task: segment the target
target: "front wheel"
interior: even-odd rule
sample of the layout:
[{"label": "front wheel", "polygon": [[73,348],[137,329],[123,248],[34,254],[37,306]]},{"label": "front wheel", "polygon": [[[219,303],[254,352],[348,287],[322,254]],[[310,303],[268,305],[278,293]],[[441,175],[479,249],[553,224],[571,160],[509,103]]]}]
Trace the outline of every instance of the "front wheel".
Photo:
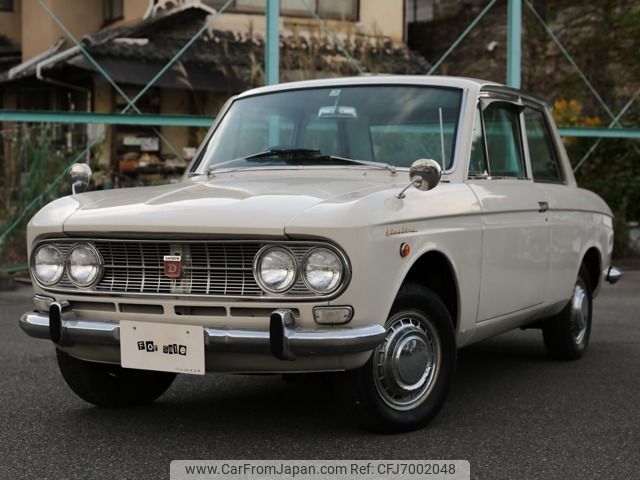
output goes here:
[{"label": "front wheel", "polygon": [[560,360],[573,360],[581,358],[587,348],[591,332],[592,318],[592,292],[588,272],[582,265],[573,292],[571,300],[559,314],[546,320],[543,326],[543,338],[548,353],[552,358]]},{"label": "front wheel", "polygon": [[423,427],[435,416],[443,404],[454,377],[457,354],[455,336],[450,314],[437,295],[427,288],[419,284],[407,283],[399,291],[386,324],[387,333],[385,339],[374,351],[368,362],[362,367],[346,374],[343,379],[347,397],[361,423],[368,429],[390,433],[414,430]]},{"label": "front wheel", "polygon": [[97,406],[109,408],[115,408],[142,405],[151,403],[166,391],[173,381],[176,375],[172,373],[125,369],[119,365],[84,361],[57,349],[57,357],[59,368],[65,381],[74,393],[82,399]]}]

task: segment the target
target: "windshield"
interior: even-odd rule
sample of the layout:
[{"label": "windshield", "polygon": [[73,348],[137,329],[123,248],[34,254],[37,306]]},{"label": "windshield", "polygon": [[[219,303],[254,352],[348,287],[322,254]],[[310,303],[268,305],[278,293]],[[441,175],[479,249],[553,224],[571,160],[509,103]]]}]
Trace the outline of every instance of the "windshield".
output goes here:
[{"label": "windshield", "polygon": [[285,91],[242,98],[235,101],[212,135],[198,162],[198,171],[204,172],[228,161],[230,168],[292,164],[298,161],[307,166],[310,162],[308,155],[273,155],[265,155],[265,152],[286,150],[297,151],[311,150],[320,152],[312,160],[313,164],[331,164],[331,157],[384,163],[400,167],[408,167],[419,158],[433,158],[447,170],[453,164],[454,144],[460,113],[462,92],[458,89],[414,86],[360,86],[355,86]]}]

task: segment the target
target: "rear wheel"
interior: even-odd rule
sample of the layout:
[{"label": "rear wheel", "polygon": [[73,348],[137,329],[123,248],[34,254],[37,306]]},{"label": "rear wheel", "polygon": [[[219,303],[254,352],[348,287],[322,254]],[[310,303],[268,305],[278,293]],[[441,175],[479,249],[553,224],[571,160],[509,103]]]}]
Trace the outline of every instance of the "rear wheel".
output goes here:
[{"label": "rear wheel", "polygon": [[343,379],[348,399],[361,423],[367,428],[388,433],[414,430],[422,427],[435,416],[443,404],[454,376],[457,352],[453,327],[449,313],[437,295],[422,285],[409,283],[401,288],[386,324],[387,333],[383,343],[376,348],[368,362],[361,368],[347,373]]},{"label": "rear wheel", "polygon": [[571,299],[564,309],[557,315],[546,320],[543,326],[543,337],[548,354],[553,358],[560,360],[574,360],[582,357],[589,343],[592,321],[592,293],[589,276],[586,267],[581,266]]},{"label": "rear wheel", "polygon": [[131,369],[124,369],[120,365],[90,362],[76,358],[58,349],[57,356],[59,368],[67,384],[75,394],[84,400],[97,406],[109,408],[115,408],[142,405],[151,403],[164,393],[170,386],[176,375],[172,373],[147,371]]}]

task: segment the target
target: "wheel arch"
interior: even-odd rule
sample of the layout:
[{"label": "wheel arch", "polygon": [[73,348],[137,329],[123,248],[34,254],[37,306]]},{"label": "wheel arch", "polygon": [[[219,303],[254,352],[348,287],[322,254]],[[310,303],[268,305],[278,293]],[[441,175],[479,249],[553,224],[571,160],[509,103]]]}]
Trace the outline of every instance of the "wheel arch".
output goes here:
[{"label": "wheel arch", "polygon": [[600,251],[596,246],[592,246],[587,249],[582,257],[582,260],[580,266],[584,265],[589,275],[590,284],[592,292],[597,292],[600,287],[600,284],[602,276],[602,256]]},{"label": "wheel arch", "polygon": [[454,330],[457,331],[459,323],[459,288],[455,269],[449,258],[443,252],[436,250],[431,250],[421,254],[412,265],[404,278],[403,283],[410,281],[424,285],[435,293],[442,301],[449,312],[453,323]]}]

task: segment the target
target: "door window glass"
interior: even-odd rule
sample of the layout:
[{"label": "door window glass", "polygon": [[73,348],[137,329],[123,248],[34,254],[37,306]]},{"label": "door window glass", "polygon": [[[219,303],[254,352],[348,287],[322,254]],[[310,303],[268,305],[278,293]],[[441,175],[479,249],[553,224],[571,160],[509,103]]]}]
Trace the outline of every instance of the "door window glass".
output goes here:
[{"label": "door window glass", "polygon": [[563,180],[551,134],[543,112],[532,108],[526,108],[524,113],[525,119],[525,128],[534,181],[549,182],[562,182]]},{"label": "door window glass", "polygon": [[519,130],[519,116],[517,106],[506,103],[493,103],[485,109],[483,114],[490,172],[491,177],[507,177],[526,178]]}]

